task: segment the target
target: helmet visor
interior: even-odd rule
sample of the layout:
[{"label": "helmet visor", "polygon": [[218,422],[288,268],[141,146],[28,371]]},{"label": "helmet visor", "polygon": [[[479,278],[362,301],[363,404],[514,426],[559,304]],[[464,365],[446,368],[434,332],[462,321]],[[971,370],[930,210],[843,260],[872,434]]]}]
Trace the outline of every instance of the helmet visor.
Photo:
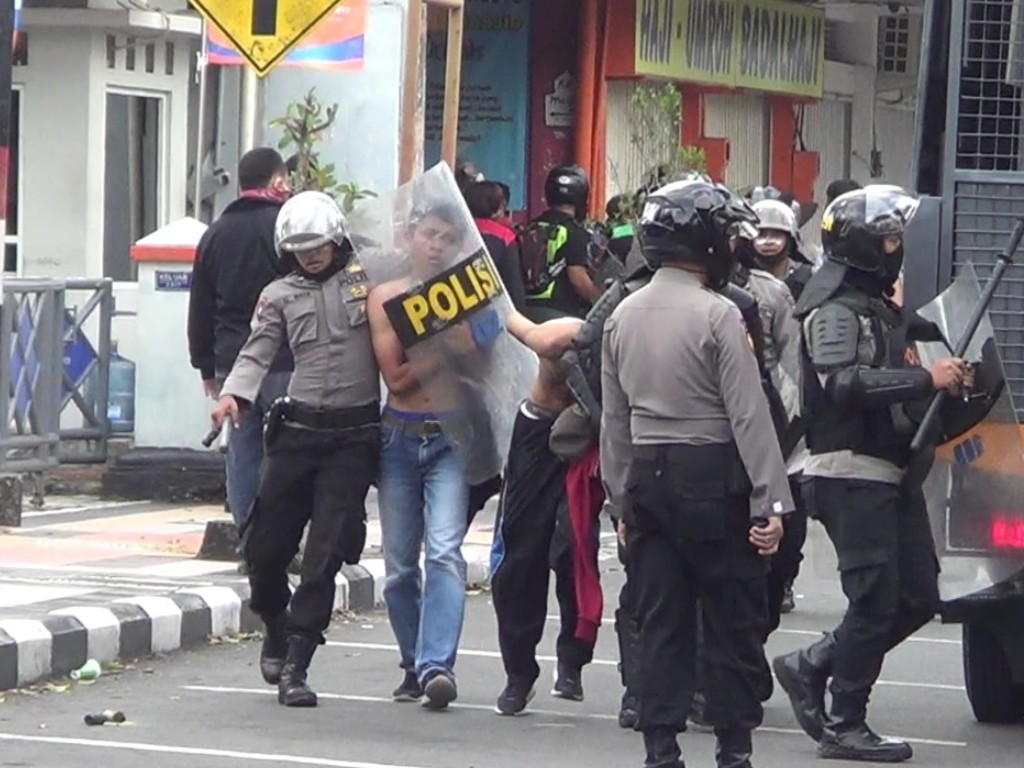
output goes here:
[{"label": "helmet visor", "polygon": [[863,230],[870,234],[878,236],[901,235],[918,210],[921,201],[916,195],[900,187],[889,185],[870,185],[860,190],[855,190],[839,197],[827,208],[823,218],[823,229],[830,222],[833,210],[843,202],[858,196],[864,201],[864,211]]}]

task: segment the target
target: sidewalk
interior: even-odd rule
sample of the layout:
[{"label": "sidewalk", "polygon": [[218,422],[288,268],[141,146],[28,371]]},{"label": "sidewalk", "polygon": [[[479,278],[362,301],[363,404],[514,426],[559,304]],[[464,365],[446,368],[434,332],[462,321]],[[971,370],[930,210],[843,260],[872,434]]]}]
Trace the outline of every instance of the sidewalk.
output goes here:
[{"label": "sidewalk", "polygon": [[[42,510],[25,510],[22,528],[0,528],[0,692],[75,670],[90,657],[105,662],[169,652],[207,642],[209,638],[258,629],[260,621],[248,610],[248,581],[238,574],[236,562],[197,560],[207,521],[230,519],[222,505],[174,505],[146,502],[105,502],[91,497],[50,497]],[[361,564],[344,568],[337,581],[336,611],[366,612],[382,604],[384,576],[375,490],[367,503],[369,516],[367,544]],[[487,583],[494,503],[493,499],[467,534],[464,547],[471,587]]]}]

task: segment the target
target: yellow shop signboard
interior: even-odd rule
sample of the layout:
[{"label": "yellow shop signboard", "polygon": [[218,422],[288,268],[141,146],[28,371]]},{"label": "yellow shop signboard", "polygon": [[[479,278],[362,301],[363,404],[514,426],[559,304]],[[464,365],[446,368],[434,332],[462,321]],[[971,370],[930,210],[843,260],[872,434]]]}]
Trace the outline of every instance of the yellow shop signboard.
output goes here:
[{"label": "yellow shop signboard", "polygon": [[670,79],[820,98],[824,90],[824,58],[825,18],[823,10],[804,7],[784,0],[637,0],[635,27],[635,69],[638,74]]}]

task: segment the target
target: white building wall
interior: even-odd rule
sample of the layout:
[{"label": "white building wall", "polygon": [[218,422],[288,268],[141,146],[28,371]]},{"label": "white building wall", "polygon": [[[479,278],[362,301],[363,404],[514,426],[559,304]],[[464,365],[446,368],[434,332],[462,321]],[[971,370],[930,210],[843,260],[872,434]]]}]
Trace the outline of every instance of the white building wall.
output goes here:
[{"label": "white building wall", "polygon": [[[186,215],[189,123],[189,89],[193,87],[195,39],[187,34],[133,30],[123,25],[107,27],[88,12],[72,13],[67,27],[55,13],[26,11],[25,25],[29,38],[29,64],[14,69],[14,83],[22,88],[21,180],[21,274],[34,277],[103,277],[106,109],[106,97],[110,88],[163,98],[159,226]],[[123,45],[118,51],[114,68],[107,67],[107,30],[123,42],[127,34],[156,43],[156,65],[152,74],[145,71],[142,49],[137,52],[135,72],[125,69]],[[135,318],[129,314],[114,318],[112,333],[121,353],[134,360],[139,344]],[[117,311],[131,313],[137,309],[137,283],[115,283]],[[165,42],[174,42],[174,73],[167,76],[164,64]],[[72,306],[79,298],[73,295],[67,299]]]},{"label": "white building wall", "polygon": [[22,136],[22,273],[27,276],[54,277],[85,275],[89,222],[90,165],[90,108],[91,32],[56,28],[30,29],[29,65],[14,69],[15,82],[23,86],[22,99],[23,131]]},{"label": "white building wall", "polygon": [[[337,73],[276,67],[261,83],[261,128],[256,137],[257,143],[276,145],[282,134],[269,128],[269,121],[285,114],[288,104],[302,98],[314,86],[318,98],[327,105],[339,103],[338,119],[328,133],[320,151],[323,164],[333,163],[336,168],[335,176],[342,182],[354,181],[363,187],[379,192],[394,188],[397,183],[399,167],[399,141],[405,23],[407,3],[403,0],[369,0],[363,70]],[[238,68],[223,68],[221,74],[220,136],[217,162],[234,173],[238,160]],[[218,193],[215,210],[220,211],[237,193],[233,183]]]}]

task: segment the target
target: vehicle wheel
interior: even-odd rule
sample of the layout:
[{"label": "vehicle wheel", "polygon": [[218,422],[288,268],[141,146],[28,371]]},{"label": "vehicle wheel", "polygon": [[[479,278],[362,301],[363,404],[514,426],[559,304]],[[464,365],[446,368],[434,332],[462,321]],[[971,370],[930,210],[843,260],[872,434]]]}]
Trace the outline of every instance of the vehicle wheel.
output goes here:
[{"label": "vehicle wheel", "polygon": [[995,635],[985,625],[965,623],[963,627],[963,661],[967,694],[976,719],[983,723],[1014,723],[1024,719],[1024,685],[1014,685],[1012,681],[1011,668],[1004,649]]}]

